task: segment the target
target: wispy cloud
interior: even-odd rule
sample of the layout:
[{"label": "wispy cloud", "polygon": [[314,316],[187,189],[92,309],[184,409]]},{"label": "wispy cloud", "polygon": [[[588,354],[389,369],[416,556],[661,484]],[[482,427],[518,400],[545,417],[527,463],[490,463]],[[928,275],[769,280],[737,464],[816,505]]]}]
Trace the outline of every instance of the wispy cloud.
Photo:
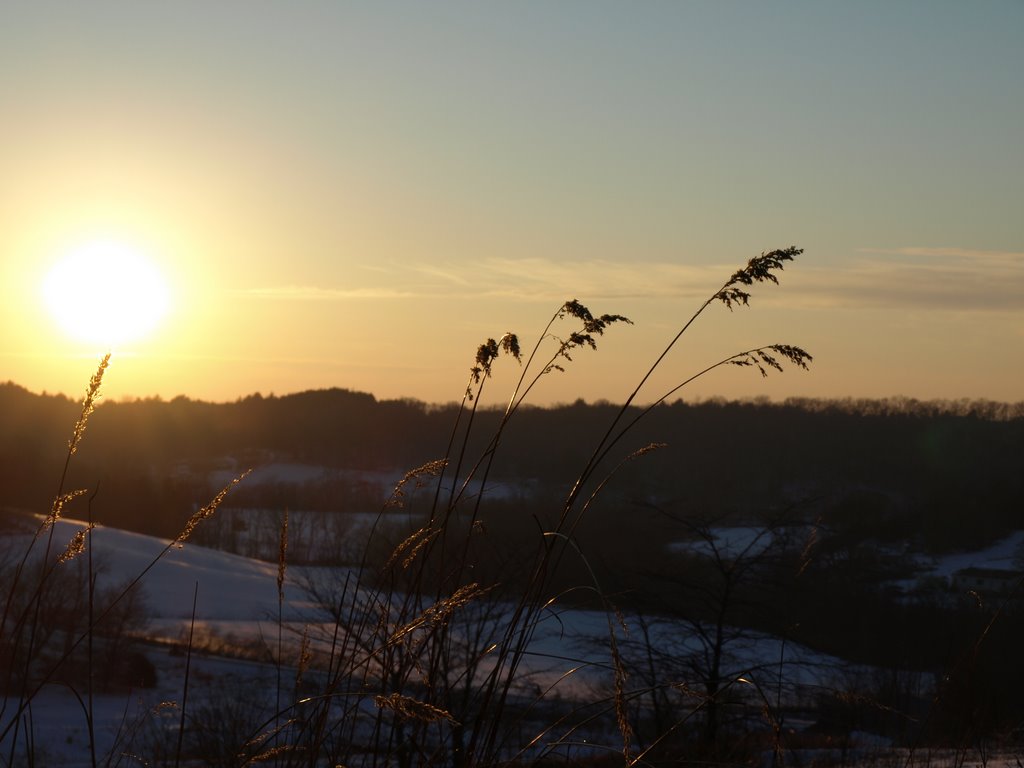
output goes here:
[{"label": "wispy cloud", "polygon": [[665,298],[702,296],[718,287],[737,265],[726,268],[652,262],[627,264],[602,261],[554,261],[537,258],[523,259],[485,259],[469,265],[447,264],[415,264],[398,267],[375,278],[388,277],[388,285],[372,285],[353,288],[338,288],[296,285],[242,289],[235,293],[254,299],[305,301],[334,301],[368,299],[403,299],[432,297],[465,298],[507,298],[528,301],[560,302],[575,296],[590,298]]},{"label": "wispy cloud", "polygon": [[[756,290],[755,302],[794,308],[873,308],[951,311],[1024,311],[1024,252],[987,250],[956,247],[900,247],[896,248],[863,248],[847,260],[830,258],[825,265],[812,256],[802,257],[780,277],[786,290]],[[491,260],[481,264],[481,280],[495,291],[548,299],[574,295],[590,298],[634,298],[703,300],[742,264],[694,265],[658,262],[626,263],[592,262],[553,262],[541,259]]]},{"label": "wispy cloud", "polygon": [[1020,264],[1024,259],[1024,252],[972,249],[956,247],[933,247],[911,246],[909,247],[887,248],[860,248],[857,252],[876,254],[915,257],[938,258],[948,258],[989,261],[998,260],[1004,260]]},{"label": "wispy cloud", "polygon": [[[344,288],[289,286],[247,289],[240,292],[251,298],[302,301],[392,300],[424,298],[475,299],[497,298],[552,303],[576,297],[586,300],[609,299],[636,299],[701,301],[716,291],[741,263],[693,265],[667,262],[556,261],[542,258],[510,259],[490,258],[467,264],[447,263],[401,265],[374,275],[376,280],[388,279],[386,284]],[[802,258],[781,276],[787,290],[756,290],[754,300],[779,307],[802,308],[870,308],[972,311],[1024,311],[1024,252],[984,250],[954,247],[864,247],[847,259],[833,257],[816,263],[813,256]]]},{"label": "wispy cloud", "polygon": [[797,301],[806,302],[808,306],[824,306],[955,311],[1024,311],[1024,252],[983,250],[954,247],[900,247],[896,248],[862,248],[857,252],[865,255],[836,266],[800,270],[794,277],[794,284],[799,288]]},{"label": "wispy cloud", "polygon": [[406,291],[389,288],[364,287],[349,289],[327,288],[311,286],[280,286],[276,287],[262,287],[236,290],[234,293],[251,298],[292,301],[330,301],[368,299],[395,299],[408,298],[416,295],[415,291]]},{"label": "wispy cloud", "polygon": [[454,285],[466,287],[470,285],[470,282],[464,274],[460,274],[460,270],[456,268],[445,268],[429,265],[417,265],[412,268],[413,272],[418,273],[429,278],[439,278],[443,281]]},{"label": "wispy cloud", "polygon": [[735,265],[725,269],[715,266],[702,266],[663,262],[555,261],[538,258],[524,259],[488,259],[477,266],[480,282],[489,286],[489,293],[505,296],[549,300],[563,300],[572,296],[592,298],[691,298],[705,295],[719,287],[725,278],[735,270]]}]

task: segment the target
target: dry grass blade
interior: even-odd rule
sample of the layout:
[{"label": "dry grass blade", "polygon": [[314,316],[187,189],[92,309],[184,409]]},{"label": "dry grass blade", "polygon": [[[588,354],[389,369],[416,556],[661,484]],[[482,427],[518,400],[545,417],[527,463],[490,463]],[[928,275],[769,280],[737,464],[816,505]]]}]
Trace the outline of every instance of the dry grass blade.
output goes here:
[{"label": "dry grass blade", "polygon": [[304,677],[312,661],[313,653],[308,625],[303,628],[296,671],[295,686],[295,694],[297,699],[302,686]]},{"label": "dry grass blade", "polygon": [[280,601],[284,601],[284,585],[286,572],[288,541],[288,511],[287,508],[284,512],[280,531],[277,580],[278,596]]},{"label": "dry grass blade", "polygon": [[623,740],[622,754],[627,764],[629,764],[632,744],[633,730],[630,723],[627,705],[626,686],[628,675],[619,651],[618,644],[613,633],[611,637],[611,655],[614,672],[614,705],[616,717],[616,723]]}]

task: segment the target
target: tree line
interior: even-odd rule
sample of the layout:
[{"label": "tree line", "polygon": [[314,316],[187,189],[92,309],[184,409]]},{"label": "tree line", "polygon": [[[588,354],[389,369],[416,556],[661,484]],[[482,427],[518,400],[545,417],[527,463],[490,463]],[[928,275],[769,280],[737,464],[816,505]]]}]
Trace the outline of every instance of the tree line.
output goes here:
[{"label": "tree line", "polygon": [[[658,407],[621,445],[620,458],[650,443],[664,445],[619,472],[600,502],[613,516],[629,505],[741,517],[796,503],[806,504],[858,536],[919,537],[934,551],[989,542],[1017,525],[1015,501],[1024,489],[1024,405],[974,401],[940,402],[895,398],[886,400],[678,401]],[[240,468],[287,460],[349,470],[390,470],[400,473],[443,455],[454,424],[457,404],[435,405],[413,400],[378,400],[372,394],[328,388],[281,396],[253,394],[225,404],[183,398],[101,401],[90,419],[88,440],[72,467],[72,484],[96,492],[92,513],[98,521],[141,532],[172,535],[198,504],[203,504],[213,491],[208,474],[230,456]],[[578,402],[550,407],[524,407],[506,431],[495,466],[494,482],[528,483],[539,507],[566,492],[618,405]],[[0,384],[0,481],[5,506],[46,512],[79,404],[63,395],[34,394],[14,383]],[[346,493],[335,487],[273,487],[272,507],[294,491],[293,509],[309,498],[326,510],[336,498],[339,512],[366,493]],[[501,417],[500,411],[481,408],[474,434],[488,435]],[[262,501],[258,484],[247,493],[253,505]]]}]

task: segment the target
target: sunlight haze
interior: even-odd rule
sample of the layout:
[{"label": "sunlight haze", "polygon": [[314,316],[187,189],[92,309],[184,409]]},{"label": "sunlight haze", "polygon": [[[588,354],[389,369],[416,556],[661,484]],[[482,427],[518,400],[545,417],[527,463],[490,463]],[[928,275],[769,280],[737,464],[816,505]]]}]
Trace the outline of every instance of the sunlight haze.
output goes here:
[{"label": "sunlight haze", "polygon": [[[93,333],[73,334],[59,328],[42,293],[55,264],[98,239],[126,244],[160,276],[154,288],[137,291],[133,318],[154,311],[149,331],[118,341],[104,390],[107,397],[186,396],[216,400],[333,386],[442,403],[461,397],[478,343],[512,330],[528,348],[562,302],[575,297],[596,312],[626,314],[635,325],[615,327],[537,389],[533,403],[623,398],[692,312],[752,255],[793,244],[806,250],[771,284],[753,285],[750,308],[709,307],[645,394],[649,401],[703,367],[739,350],[774,342],[800,345],[815,357],[810,371],[720,370],[679,393],[684,397],[880,397],[1024,399],[1024,77],[1024,3],[808,3],[252,3],[12,2],[0,9],[0,377],[35,390],[79,395],[108,344]],[[79,331],[122,287],[83,281]],[[504,358],[495,369],[495,401],[506,399],[518,371]]]}]

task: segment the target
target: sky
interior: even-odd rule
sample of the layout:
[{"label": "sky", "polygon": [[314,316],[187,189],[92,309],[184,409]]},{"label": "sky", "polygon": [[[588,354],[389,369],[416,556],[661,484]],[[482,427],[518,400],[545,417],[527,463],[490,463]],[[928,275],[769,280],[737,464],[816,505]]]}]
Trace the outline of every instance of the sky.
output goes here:
[{"label": "sky", "polygon": [[[0,12],[0,381],[79,396],[104,351],[114,351],[103,389],[108,398],[185,396],[219,401],[335,386],[436,403],[460,399],[478,343],[512,330],[530,348],[560,304],[575,297],[596,312],[630,317],[530,393],[536,404],[625,397],[691,314],[753,255],[793,245],[805,249],[773,285],[756,285],[748,308],[709,307],[658,369],[638,399],[649,402],[704,367],[741,350],[772,343],[798,344],[815,357],[810,369],[768,376],[729,365],[679,391],[682,397],[883,397],[1024,400],[1024,2],[560,2],[64,2],[7,0]],[[76,337],[126,289],[111,274],[55,299],[73,311],[62,322],[43,291],[58,264],[96,243],[115,243],[159,272],[165,296],[133,288],[137,306],[112,324],[141,328],[145,307],[167,306],[151,331],[117,343]],[[487,393],[496,403],[508,397],[520,370],[513,360],[500,360]]]}]

